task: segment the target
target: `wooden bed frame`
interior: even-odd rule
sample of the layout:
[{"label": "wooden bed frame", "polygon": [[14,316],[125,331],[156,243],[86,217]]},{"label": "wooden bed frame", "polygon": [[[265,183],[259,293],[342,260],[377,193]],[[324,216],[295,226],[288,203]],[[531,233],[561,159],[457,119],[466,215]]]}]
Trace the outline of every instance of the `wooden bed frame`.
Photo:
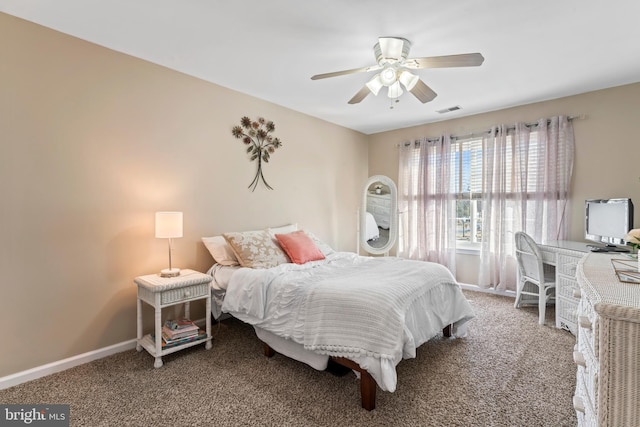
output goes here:
[{"label": "wooden bed frame", "polygon": [[[363,408],[369,411],[375,409],[375,404],[377,388],[376,382],[366,370],[361,368],[358,364],[348,359],[339,357],[331,357],[331,360],[345,367],[356,371],[360,373],[361,403]],[[269,345],[263,342],[264,348],[264,355],[267,357],[272,357],[277,353]],[[452,333],[452,325],[447,325],[443,330],[443,335],[446,337],[451,337]]]}]

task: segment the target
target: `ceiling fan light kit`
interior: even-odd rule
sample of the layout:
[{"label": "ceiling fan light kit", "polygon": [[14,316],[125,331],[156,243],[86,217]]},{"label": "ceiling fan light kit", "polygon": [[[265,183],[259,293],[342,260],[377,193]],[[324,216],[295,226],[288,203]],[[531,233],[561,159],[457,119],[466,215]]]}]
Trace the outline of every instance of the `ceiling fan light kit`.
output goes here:
[{"label": "ceiling fan light kit", "polygon": [[380,79],[383,84],[384,85],[388,87],[395,83],[397,80],[397,70],[392,66],[385,66],[385,68],[379,73]]},{"label": "ceiling fan light kit", "polygon": [[388,97],[392,99],[395,99],[400,97],[403,93],[403,91],[398,81],[396,81],[396,82],[389,86],[388,89]]},{"label": "ceiling fan light kit", "polygon": [[366,86],[371,92],[372,93],[377,96],[379,92],[384,85],[381,80],[380,74],[376,74],[373,78],[366,83]]},{"label": "ceiling fan light kit", "polygon": [[405,87],[407,90],[411,91],[416,85],[419,79],[420,78],[416,75],[411,73],[411,72],[405,70],[400,73],[399,80]]},{"label": "ceiling fan light kit", "polygon": [[392,99],[398,99],[403,93],[401,85],[421,102],[426,103],[434,99],[438,95],[416,75],[408,71],[417,69],[480,66],[485,58],[479,53],[475,53],[430,57],[407,59],[412,44],[406,39],[397,37],[380,37],[374,48],[377,65],[361,68],[328,73],[315,75],[310,78],[314,80],[363,72],[380,71],[367,82],[347,103],[354,104],[361,102],[370,92],[377,96],[383,86],[387,86],[387,96]]}]

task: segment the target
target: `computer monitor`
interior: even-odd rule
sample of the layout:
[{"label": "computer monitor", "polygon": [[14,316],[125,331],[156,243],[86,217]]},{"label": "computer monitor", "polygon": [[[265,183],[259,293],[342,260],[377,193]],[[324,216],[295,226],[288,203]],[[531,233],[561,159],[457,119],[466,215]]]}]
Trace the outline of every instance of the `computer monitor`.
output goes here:
[{"label": "computer monitor", "polygon": [[585,201],[585,239],[612,247],[619,245],[626,245],[624,238],[628,231],[633,229],[633,204],[630,198],[618,198],[614,199],[590,199]]}]

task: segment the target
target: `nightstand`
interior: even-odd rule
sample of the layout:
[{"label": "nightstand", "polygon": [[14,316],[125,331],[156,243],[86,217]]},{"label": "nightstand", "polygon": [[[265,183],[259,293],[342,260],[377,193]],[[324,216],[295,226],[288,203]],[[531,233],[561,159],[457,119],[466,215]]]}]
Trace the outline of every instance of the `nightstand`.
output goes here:
[{"label": "nightstand", "polygon": [[[212,347],[211,338],[211,299],[210,284],[212,276],[188,269],[183,269],[178,277],[163,278],[156,274],[137,277],[134,281],[138,287],[137,296],[137,351],[146,350],[155,358],[154,367],[159,369],[163,364],[161,357],[186,348],[204,343],[207,350]],[[162,349],[162,319],[161,312],[163,308],[180,304],[185,304],[185,317],[190,318],[190,302],[206,298],[206,337],[193,341],[184,343],[173,347]],[[155,340],[148,334],[143,337],[142,305],[143,301],[155,308],[155,328],[154,332]]]}]

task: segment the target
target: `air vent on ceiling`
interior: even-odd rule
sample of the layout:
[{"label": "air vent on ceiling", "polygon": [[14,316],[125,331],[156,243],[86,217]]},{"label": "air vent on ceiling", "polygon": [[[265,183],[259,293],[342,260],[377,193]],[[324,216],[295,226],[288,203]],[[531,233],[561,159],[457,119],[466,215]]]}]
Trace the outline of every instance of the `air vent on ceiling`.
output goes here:
[{"label": "air vent on ceiling", "polygon": [[461,107],[459,106],[454,106],[445,109],[439,110],[437,110],[437,114],[438,113],[442,114],[451,112],[456,111],[461,109]]}]

